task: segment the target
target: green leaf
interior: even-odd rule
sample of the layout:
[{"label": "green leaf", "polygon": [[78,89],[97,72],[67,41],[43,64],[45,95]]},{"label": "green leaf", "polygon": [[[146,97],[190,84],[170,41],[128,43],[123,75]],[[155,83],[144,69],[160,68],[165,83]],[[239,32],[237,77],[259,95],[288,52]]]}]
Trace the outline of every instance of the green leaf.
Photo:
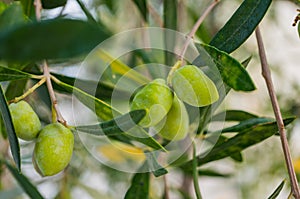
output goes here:
[{"label": "green leaf", "polygon": [[[121,113],[110,106],[110,105],[103,101],[91,95],[90,95],[83,91],[77,88],[67,84],[55,78],[53,78],[53,82],[58,86],[59,86],[67,92],[71,93],[80,101],[86,106],[93,111],[94,111],[97,116],[101,119],[105,121],[107,121],[113,119],[114,114],[117,115],[121,115]],[[155,149],[160,149],[165,150],[163,146],[162,146],[152,137],[143,129],[140,127],[136,126],[133,130],[138,136],[131,134],[131,131],[117,136],[118,140],[123,141],[130,140],[134,140],[142,143]],[[145,137],[140,137],[142,135]]]},{"label": "green leaf", "polygon": [[218,69],[225,84],[237,91],[251,91],[255,90],[255,86],[251,78],[248,73],[245,69],[242,64],[225,52],[221,51],[214,47],[208,45],[202,44],[202,45],[207,52],[208,52],[215,63]]},{"label": "green leaf", "polygon": [[168,171],[157,162],[157,157],[159,153],[157,152],[147,152],[146,150],[145,154],[147,158],[146,160],[149,168],[152,172],[155,177],[158,177],[164,175],[168,173]]},{"label": "green leaf", "polygon": [[262,118],[254,118],[242,121],[238,124],[233,126],[222,129],[222,133],[231,132],[241,132],[245,130],[253,127],[257,125],[265,123],[274,121],[274,119],[270,118],[266,118],[260,117]]},{"label": "green leaf", "polygon": [[197,162],[196,151],[196,146],[194,142],[193,143],[193,153],[192,168],[193,180],[194,188],[196,196],[197,199],[202,199],[202,195],[201,195],[199,183],[198,178]]},{"label": "green leaf", "polygon": [[205,169],[199,169],[198,172],[198,174],[202,176],[217,177],[225,177],[223,178],[229,177],[232,175],[230,174],[224,174],[213,170]]},{"label": "green leaf", "polygon": [[228,53],[232,52],[244,43],[246,40],[253,32],[264,16],[268,9],[272,1],[273,0],[244,0],[242,4],[229,20],[223,27],[214,37],[210,43],[211,46],[214,46],[219,49]]},{"label": "green leaf", "polygon": [[1,113],[4,123],[4,124],[10,145],[10,149],[14,160],[17,167],[20,172],[21,169],[20,150],[19,144],[14,128],[12,121],[11,115],[9,109],[7,105],[7,103],[1,84],[0,86],[0,107]]},{"label": "green leaf", "polygon": [[83,3],[82,1],[78,0],[76,0],[79,5],[80,6],[82,10],[85,14],[88,20],[92,22],[97,23],[97,22],[94,18],[90,12]]},{"label": "green leaf", "polygon": [[30,198],[39,199],[43,199],[43,197],[39,192],[35,186],[23,175],[14,167],[7,162],[1,160],[7,167],[16,180],[27,194]]},{"label": "green leaf", "polygon": [[284,186],[285,182],[285,181],[284,179],[274,191],[268,198],[269,199],[276,199],[279,195]]},{"label": "green leaf", "polygon": [[219,113],[213,116],[212,121],[224,121],[222,120],[229,121],[242,121],[250,119],[257,118],[258,116],[248,112],[240,110],[226,110],[226,111]]},{"label": "green leaf", "polygon": [[147,1],[145,0],[133,0],[133,1],[139,10],[141,15],[142,15],[145,21],[147,22],[148,11],[147,6]]},{"label": "green leaf", "polygon": [[[113,93],[118,93],[118,96],[123,97],[127,99],[130,97],[130,93],[127,92],[114,87],[114,85],[110,83],[105,81],[101,81],[97,82],[90,80],[85,80],[78,78],[71,77],[60,74],[50,73],[54,76],[61,81],[70,85],[74,86],[75,80],[76,82],[76,86],[77,86],[85,92],[96,97],[100,99],[110,99]],[[60,91],[65,92],[65,89],[62,88],[54,85],[54,89]],[[82,84],[82,88],[80,87]]]},{"label": "green leaf", "polygon": [[21,0],[21,3],[23,7],[23,10],[24,14],[33,20],[35,19],[35,13],[34,0]]},{"label": "green leaf", "polygon": [[[164,10],[163,11],[164,24],[164,28],[173,30],[177,30],[177,0],[164,0],[163,3]],[[166,51],[165,49],[165,64],[169,66],[173,66],[175,63],[174,59],[175,55],[170,52],[175,52],[172,50],[174,50],[176,39],[176,34],[172,34],[171,32],[165,31],[164,37],[165,47]]]},{"label": "green leaf", "polygon": [[[259,143],[270,137],[275,134],[278,130],[277,123],[275,122],[268,122],[261,124],[253,126],[253,127],[241,132],[232,138],[228,138],[217,143],[203,158],[201,153],[197,158],[198,166],[199,166],[209,162],[217,160],[222,159],[236,153],[239,153],[249,147]],[[284,124],[287,125],[294,121],[296,117],[294,117],[284,119]],[[184,169],[187,169],[191,167],[193,161],[190,161],[183,165]]]},{"label": "green leaf", "polygon": [[0,15],[0,29],[1,31],[17,26],[26,22],[23,12],[21,4],[18,2],[13,2],[13,3],[9,5],[7,9]]},{"label": "green leaf", "polygon": [[110,136],[117,135],[123,132],[125,132],[136,126],[143,118],[146,114],[146,110],[136,110],[128,113],[115,118],[109,121],[100,123],[95,125],[83,126],[76,126],[75,128],[76,130],[95,135],[103,135]]},{"label": "green leaf", "polygon": [[89,52],[97,45],[108,37],[108,34],[94,24],[89,23],[84,21],[68,19],[60,19],[46,20],[39,22],[30,23],[5,31],[0,32],[0,59],[19,61],[36,61],[46,59],[57,59],[68,58],[81,55]]},{"label": "green leaf", "polygon": [[[7,134],[4,123],[1,113],[0,116],[0,132],[1,134],[4,139],[7,139]],[[1,168],[0,170],[0,175],[1,173]],[[1,182],[0,184],[1,185]],[[1,189],[1,186],[0,187]]]},{"label": "green leaf", "polygon": [[24,93],[28,79],[20,79],[22,80],[18,80],[9,82],[8,86],[7,86],[5,94],[6,98],[8,101],[20,96]]},{"label": "green leaf", "polygon": [[0,81],[9,81],[13,80],[26,79],[32,77],[32,75],[28,73],[23,72],[15,69],[9,68],[2,66],[0,66]]},{"label": "green leaf", "polygon": [[298,23],[298,34],[300,38],[300,23]]},{"label": "green leaf", "polygon": [[144,199],[148,199],[149,197],[149,191],[150,177],[150,173],[136,173],[133,177],[130,188],[128,190],[124,198],[127,199],[139,199],[143,198]]},{"label": "green leaf", "polygon": [[241,153],[236,153],[229,156],[231,157],[231,158],[237,162],[243,162],[243,157]]}]

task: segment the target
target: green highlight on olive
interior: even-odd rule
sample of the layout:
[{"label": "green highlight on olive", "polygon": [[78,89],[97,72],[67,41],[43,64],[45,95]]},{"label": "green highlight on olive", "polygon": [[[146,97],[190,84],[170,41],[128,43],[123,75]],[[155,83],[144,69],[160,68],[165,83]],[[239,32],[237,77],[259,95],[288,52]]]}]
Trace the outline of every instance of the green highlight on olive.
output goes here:
[{"label": "green highlight on olive", "polygon": [[17,103],[13,103],[9,105],[10,112],[11,114],[14,127],[17,136],[21,139],[29,141],[35,139],[37,136],[41,128],[41,124],[39,119],[37,115],[32,108],[27,102],[22,100],[23,101],[21,101]]},{"label": "green highlight on olive", "polygon": [[43,128],[38,137],[34,150],[33,161],[35,168],[40,175],[45,176],[51,176],[56,174],[63,170],[69,163],[71,159],[73,151],[74,141],[74,137],[70,129],[66,128],[66,127],[59,123],[50,124]]},{"label": "green highlight on olive", "polygon": [[219,99],[219,95],[216,87],[213,81],[208,77],[197,67],[193,65],[185,65],[174,72],[171,78],[172,85],[175,92],[179,98],[186,103],[193,106],[198,107],[206,106],[211,104],[215,102]]},{"label": "green highlight on olive", "polygon": [[157,133],[162,137],[168,140],[171,140],[176,141],[181,140],[185,138],[188,132],[189,126],[189,117],[185,106],[183,102],[179,100],[175,93],[173,100],[172,106],[165,119],[166,120],[163,120],[154,127],[155,130],[159,132]]},{"label": "green highlight on olive", "polygon": [[173,99],[173,95],[170,89],[166,84],[166,81],[162,79],[155,79],[140,90],[134,97],[131,104],[130,109],[132,110],[145,109],[147,112],[146,116],[143,118],[139,124],[144,127],[148,127],[156,125],[159,122],[166,116],[170,109],[172,105]]}]

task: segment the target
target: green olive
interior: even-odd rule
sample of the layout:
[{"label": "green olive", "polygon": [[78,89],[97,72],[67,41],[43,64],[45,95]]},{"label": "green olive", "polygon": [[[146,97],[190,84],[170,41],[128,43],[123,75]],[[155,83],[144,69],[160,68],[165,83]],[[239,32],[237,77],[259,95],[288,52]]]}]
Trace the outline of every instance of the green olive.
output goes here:
[{"label": "green olive", "polygon": [[43,176],[51,176],[56,174],[63,170],[67,166],[71,159],[73,151],[74,141],[74,137],[70,129],[66,128],[66,127],[59,123],[50,124],[43,128],[38,137],[34,150],[33,160],[36,170]]},{"label": "green olive", "polygon": [[196,107],[200,107],[209,105],[215,102],[219,99],[219,95],[216,87],[213,81],[206,76],[199,68],[193,65],[185,65],[175,71],[171,78],[173,88],[175,92],[180,99],[188,104]]},{"label": "green olive", "polygon": [[39,119],[37,115],[29,104],[25,101],[19,101],[21,102],[9,104],[9,107],[11,114],[14,127],[17,137],[27,141],[32,140],[36,138],[41,128],[41,124]]},{"label": "green olive", "polygon": [[135,95],[131,104],[131,110],[145,109],[147,112],[146,116],[143,118],[139,124],[144,127],[148,127],[156,125],[159,122],[166,116],[172,105],[173,98],[173,94],[169,88],[166,84],[165,80],[161,79],[155,79],[143,88]]},{"label": "green olive", "polygon": [[185,138],[188,132],[189,124],[189,117],[186,109],[184,103],[180,100],[178,98],[175,93],[173,100],[173,103],[171,108],[166,117],[165,120],[163,120],[154,127],[155,130],[157,130],[159,135],[168,140],[172,140],[176,141],[181,140]]},{"label": "green olive", "polygon": [[50,9],[58,7],[63,6],[66,4],[67,0],[41,0],[42,4],[42,7],[45,9]]}]

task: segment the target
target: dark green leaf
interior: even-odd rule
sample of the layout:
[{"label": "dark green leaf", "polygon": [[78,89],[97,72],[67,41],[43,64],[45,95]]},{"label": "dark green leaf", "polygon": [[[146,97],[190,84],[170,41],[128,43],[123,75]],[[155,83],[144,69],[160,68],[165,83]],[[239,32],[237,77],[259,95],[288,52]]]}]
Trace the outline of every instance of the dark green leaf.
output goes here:
[{"label": "dark green leaf", "polygon": [[144,199],[148,199],[149,197],[149,191],[150,177],[150,173],[136,173],[133,177],[130,188],[128,190],[124,198],[127,199],[139,199],[143,198]]},{"label": "dark green leaf", "polygon": [[[90,80],[85,80],[77,78],[67,76],[59,74],[51,73],[53,75],[59,80],[73,86],[76,80],[76,85],[78,88],[91,95],[96,95],[94,96],[100,99],[110,99],[112,95],[112,93],[116,94],[116,92],[121,99],[123,97],[127,99],[130,95],[130,93],[121,90],[114,87],[114,85],[108,82],[102,81],[97,82]],[[65,89],[62,88],[58,86],[54,85],[54,89],[60,91],[65,92]]]},{"label": "dark green leaf", "polygon": [[[231,138],[226,139],[221,142],[218,142],[209,153],[202,157],[202,153],[198,157],[198,166],[202,165],[209,162],[217,160],[222,159],[236,153],[239,153],[249,147],[259,143],[270,137],[275,134],[278,130],[277,123],[275,122],[265,122],[267,123],[260,124],[241,132],[235,136]],[[284,119],[284,124],[287,125],[294,121],[296,117],[294,117]],[[192,160],[182,166],[186,169],[190,168],[192,164]]]},{"label": "dark green leaf", "polygon": [[12,27],[17,26],[26,22],[23,12],[21,4],[18,2],[13,2],[0,16],[0,30],[3,31]]},{"label": "dark green leaf", "polygon": [[145,110],[136,110],[128,113],[115,118],[109,121],[103,122],[95,125],[83,126],[79,126],[75,127],[75,129],[83,132],[95,135],[103,135],[110,136],[117,135],[123,132],[125,132],[136,126],[143,118],[145,116],[146,112]]},{"label": "dark green leaf", "polygon": [[[0,113],[0,132],[3,138],[6,139],[7,139],[7,133],[5,127],[4,122],[2,118],[2,116]],[[1,171],[0,173],[1,175]]]},{"label": "dark green leaf", "polygon": [[217,177],[223,177],[227,178],[225,177],[229,177],[232,175],[230,174],[224,174],[213,170],[205,169],[199,169],[198,172],[198,174],[202,176]]},{"label": "dark green leaf", "polygon": [[97,22],[94,18],[90,12],[83,3],[84,2],[79,1],[81,0],[76,0],[79,5],[80,6],[82,10],[85,14],[88,20],[92,22],[97,23]]},{"label": "dark green leaf", "polygon": [[39,192],[35,186],[23,175],[14,167],[5,161],[1,161],[4,162],[7,167],[16,180],[27,194],[30,198],[39,199],[43,199],[43,197]]},{"label": "dark green leaf", "polygon": [[41,0],[42,6],[45,9],[51,9],[63,6],[65,6],[65,5],[67,2],[67,0],[50,0],[52,1],[48,0]]},{"label": "dark green leaf", "polygon": [[14,69],[1,66],[0,67],[0,81],[8,81],[22,79],[26,79],[31,77],[31,74],[30,74]]},{"label": "dark green leaf", "polygon": [[12,121],[11,115],[9,109],[7,105],[7,102],[5,98],[3,90],[1,84],[0,86],[0,107],[1,113],[4,123],[5,128],[7,133],[10,145],[11,152],[16,165],[19,171],[21,170],[20,149],[19,144],[14,128]]},{"label": "dark green leaf", "polygon": [[240,110],[226,110],[226,111],[219,113],[213,116],[212,121],[224,121],[222,120],[229,121],[242,121],[250,119],[257,118],[258,116],[248,112]]},{"label": "dark green leaf", "polygon": [[222,133],[229,132],[241,132],[245,130],[253,127],[257,125],[265,123],[274,121],[274,119],[270,118],[254,118],[246,120],[240,122],[239,124],[229,127],[222,129]]},{"label": "dark green leaf", "polygon": [[243,157],[241,153],[236,153],[229,156],[231,157],[231,158],[237,162],[243,162]]},{"label": "dark green leaf", "polygon": [[268,198],[269,199],[276,199],[277,197],[280,193],[284,186],[285,182],[285,181],[284,179],[274,191]]},{"label": "dark green leaf", "polygon": [[35,19],[35,13],[34,0],[21,0],[22,5],[23,7],[23,11],[25,15],[32,19]]},{"label": "dark green leaf", "polygon": [[[177,0],[165,0],[163,1],[164,5],[164,15],[163,13],[164,21],[164,28],[170,29],[173,30],[177,30]],[[176,40],[176,34],[172,34],[171,32],[165,31],[164,35],[165,49],[168,49],[166,50],[165,51],[165,64],[169,66],[173,66],[175,62],[174,63],[174,59],[175,55],[170,52],[173,52]]]},{"label": "dark green leaf", "polygon": [[5,95],[8,101],[14,99],[16,97],[20,96],[24,93],[28,79],[23,79],[21,80],[11,81],[8,85],[6,90]]},{"label": "dark green leaf", "polygon": [[[105,102],[77,88],[67,84],[57,79],[54,79],[54,83],[58,86],[59,86],[67,92],[71,93],[80,101],[86,106],[93,111],[94,111],[97,116],[103,120],[106,121],[113,119],[114,114],[115,115],[121,115],[121,113],[115,109]],[[123,134],[118,135],[117,137],[119,141],[134,140],[140,142],[155,149],[161,149],[165,150],[163,146],[162,146],[143,129],[141,127],[137,126],[130,131]],[[145,137],[140,137],[142,135]],[[133,135],[136,134],[137,136]]]},{"label": "dark green leaf", "polygon": [[199,183],[198,178],[197,161],[196,150],[196,146],[194,142],[193,143],[193,153],[192,168],[193,180],[194,188],[196,196],[197,199],[202,199],[202,195],[201,195]]},{"label": "dark green leaf", "polygon": [[207,52],[208,52],[215,63],[218,69],[225,84],[237,91],[241,90],[242,91],[251,91],[255,90],[255,86],[251,78],[248,73],[245,69],[242,64],[241,64],[235,59],[225,52],[221,51],[214,47],[208,45],[202,44],[202,45]]},{"label": "dark green leaf", "polygon": [[168,173],[168,171],[157,162],[157,157],[156,157],[158,153],[157,151],[157,153],[152,151],[153,152],[145,152],[145,154],[147,158],[146,160],[149,168],[151,170],[155,177],[158,177],[164,175]]},{"label": "dark green leaf", "polygon": [[108,34],[98,27],[85,21],[66,19],[54,19],[52,20],[45,20],[41,22],[35,22],[26,24],[0,33],[0,57],[1,59],[17,61],[34,61],[46,59],[53,59],[68,58],[81,55],[89,52],[97,45],[108,37]]},{"label": "dark green leaf", "polygon": [[133,1],[138,8],[140,12],[140,13],[143,17],[146,22],[147,22],[148,11],[147,6],[147,0],[133,0]]},{"label": "dark green leaf", "polygon": [[232,52],[245,42],[247,38],[251,35],[264,16],[268,9],[272,1],[273,0],[244,0],[242,4],[220,31],[216,34],[210,43],[210,45],[214,46],[219,49],[228,53]]},{"label": "dark green leaf", "polygon": [[298,23],[298,34],[300,38],[300,23]]}]

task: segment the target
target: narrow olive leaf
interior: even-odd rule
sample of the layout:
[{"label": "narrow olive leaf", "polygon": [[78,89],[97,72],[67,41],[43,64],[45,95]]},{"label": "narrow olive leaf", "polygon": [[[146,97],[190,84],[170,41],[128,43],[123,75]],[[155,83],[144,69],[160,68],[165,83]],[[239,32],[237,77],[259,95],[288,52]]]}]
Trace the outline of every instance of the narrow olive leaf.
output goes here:
[{"label": "narrow olive leaf", "polygon": [[147,77],[136,71],[131,68],[121,61],[113,57],[109,54],[106,52],[102,50],[97,50],[96,52],[99,57],[100,58],[104,61],[110,64],[110,68],[111,68],[113,72],[119,74],[123,76],[131,79],[141,84],[146,84],[150,82],[150,81]]},{"label": "narrow olive leaf", "polygon": [[218,69],[225,84],[237,91],[251,91],[255,90],[255,86],[250,76],[242,64],[225,52],[221,51],[214,47],[205,44],[201,44],[204,48],[209,54],[215,63]]},{"label": "narrow olive leaf", "polygon": [[[249,147],[259,143],[270,137],[276,133],[278,129],[276,122],[269,122],[257,125],[242,132],[231,138],[223,138],[220,142],[219,140],[212,149],[204,156],[201,153],[197,158],[198,166],[205,164],[209,162],[217,160],[222,159],[236,153],[239,153]],[[296,117],[294,117],[284,119],[284,124],[287,125],[294,121]],[[192,160],[183,165],[183,169],[191,170],[190,169],[192,165]]]},{"label": "narrow olive leaf", "polygon": [[[44,59],[57,59],[68,58],[81,55],[89,52],[97,45],[108,37],[108,34],[103,30],[94,24],[84,21],[59,18],[61,19],[44,20],[41,22],[35,22],[29,23],[4,31],[0,32],[0,57],[1,59],[17,61],[36,61]],[[46,34],[48,38],[44,38]]]},{"label": "narrow olive leaf", "polygon": [[276,199],[279,195],[283,188],[285,183],[285,180],[283,180],[274,191],[268,198],[269,199]]},{"label": "narrow olive leaf", "polygon": [[[51,73],[52,75],[61,81],[73,86],[75,86],[74,85],[76,81],[76,86],[85,92],[96,97],[100,99],[110,99],[113,93],[117,93],[120,98],[124,98],[127,99],[129,98],[131,94],[118,88],[115,88],[115,86],[109,82],[103,81],[96,82],[91,80],[85,80],[78,78],[71,77],[60,74]],[[66,92],[65,89],[60,88],[62,87],[56,86],[54,84],[54,89],[58,91],[65,92]]]},{"label": "narrow olive leaf", "polygon": [[253,32],[264,16],[268,9],[272,1],[273,0],[244,0],[238,9],[229,20],[223,27],[214,37],[210,43],[211,46],[214,46],[219,49],[228,53],[232,52],[244,43],[246,40]]},{"label": "narrow olive leaf", "polygon": [[227,110],[223,112],[217,114],[212,117],[212,121],[242,121],[255,118],[258,118],[258,116],[248,112],[241,110]]},{"label": "narrow olive leaf", "polygon": [[146,22],[148,21],[148,11],[147,4],[147,0],[133,0],[133,1],[139,10],[140,13],[143,17]]},{"label": "narrow olive leaf", "polygon": [[32,75],[28,73],[23,72],[16,69],[8,68],[9,67],[0,66],[0,81],[9,81],[21,79],[26,79],[31,77]]},{"label": "narrow olive leaf", "polygon": [[24,92],[25,91],[28,79],[20,79],[22,80],[18,80],[9,82],[9,83],[6,89],[5,95],[7,100],[9,101],[15,98],[16,97],[21,96]]},{"label": "narrow olive leaf", "polygon": [[23,12],[22,5],[18,2],[13,2],[13,3],[9,5],[7,9],[0,15],[0,31],[3,30],[11,28],[18,25],[23,24],[26,22],[25,15],[24,17]]},{"label": "narrow olive leaf", "polygon": [[300,38],[300,23],[298,23],[298,34]]},{"label": "narrow olive leaf", "polygon": [[88,20],[92,22],[97,23],[97,22],[94,18],[90,12],[83,3],[82,1],[78,0],[76,0],[82,10],[85,14]]},{"label": "narrow olive leaf", "polygon": [[30,198],[38,199],[42,199],[44,198],[39,192],[35,186],[29,181],[29,179],[22,174],[14,167],[7,162],[6,161],[2,161],[7,167],[16,180],[20,185],[22,188]]},{"label": "narrow olive leaf", "polygon": [[231,154],[230,156],[234,161],[239,162],[243,162],[243,157],[241,153],[233,153],[235,154]]},{"label": "narrow olive leaf", "polygon": [[[164,28],[173,30],[177,30],[177,0],[164,0],[163,3],[163,9],[164,7],[163,14],[164,24]],[[176,34],[170,34],[170,32],[166,31],[165,30],[164,37],[165,49],[168,49],[166,50],[165,51],[165,64],[169,66],[173,66],[175,62],[174,60],[175,56],[170,52],[173,52],[175,46],[176,40]]]},{"label": "narrow olive leaf", "polygon": [[148,199],[149,197],[149,191],[150,177],[150,173],[146,172],[148,173],[136,173],[133,177],[132,182],[131,180],[131,185],[126,193],[124,199],[141,199],[139,198]]},{"label": "narrow olive leaf", "polygon": [[146,110],[135,110],[130,112],[123,115],[117,117],[109,121],[103,122],[95,125],[81,126],[76,126],[75,128],[76,130],[91,134],[100,136],[104,135],[109,136],[117,135],[123,132],[125,132],[136,126],[143,118],[146,114]]},{"label": "narrow olive leaf", "polygon": [[4,122],[4,124],[10,145],[10,149],[14,160],[17,167],[19,171],[21,170],[21,166],[20,151],[19,142],[16,135],[12,121],[11,115],[9,109],[7,105],[7,103],[1,84],[0,87],[0,107],[2,118]]},{"label": "narrow olive leaf", "polygon": [[202,195],[201,195],[199,183],[198,178],[197,161],[196,150],[196,146],[194,142],[193,143],[193,153],[192,168],[193,183],[196,196],[197,199],[202,199]]},{"label": "narrow olive leaf", "polygon": [[168,173],[168,171],[157,162],[157,159],[156,154],[158,154],[158,153],[151,151],[153,152],[149,152],[145,151],[145,154],[147,158],[146,160],[149,168],[155,177],[158,177],[164,175]]},{"label": "narrow olive leaf", "polygon": [[23,9],[23,13],[27,16],[32,19],[34,19],[35,15],[35,13],[34,0],[21,0],[21,2]]},{"label": "narrow olive leaf", "polygon": [[[4,139],[7,139],[7,134],[4,123],[1,113],[0,115],[0,133]],[[1,170],[0,172],[1,174]]]},{"label": "narrow olive leaf", "polygon": [[198,171],[198,175],[202,176],[215,177],[223,177],[225,178],[233,176],[230,174],[224,174],[217,171],[206,169],[199,169]]},{"label": "narrow olive leaf", "polygon": [[[122,114],[105,102],[75,87],[65,83],[55,78],[53,78],[53,83],[65,90],[66,92],[71,93],[88,108],[95,112],[96,115],[103,120],[106,121],[113,119],[114,115],[117,116]],[[134,132],[140,136],[135,136],[127,132],[123,134],[117,135],[117,138],[119,141],[134,140],[144,144],[158,150],[161,149],[165,151],[167,150],[160,144],[143,129],[142,128],[137,126],[134,130],[136,131]]]},{"label": "narrow olive leaf", "polygon": [[[201,158],[201,153],[198,157],[198,166],[202,165],[206,163],[224,158],[232,155],[233,154],[240,152],[249,147],[261,142],[275,134],[278,130],[278,128],[276,122],[268,122],[263,124],[257,125],[242,132],[231,138],[227,139],[224,143],[217,145],[205,156]],[[284,119],[285,126],[286,125],[287,125],[296,119],[293,117],[291,118]]]},{"label": "narrow olive leaf", "polygon": [[245,130],[253,127],[257,125],[265,123],[274,121],[274,119],[270,118],[265,118],[261,117],[263,118],[254,118],[242,121],[238,124],[230,127],[225,128],[221,130],[222,133],[231,132],[241,132]]}]

